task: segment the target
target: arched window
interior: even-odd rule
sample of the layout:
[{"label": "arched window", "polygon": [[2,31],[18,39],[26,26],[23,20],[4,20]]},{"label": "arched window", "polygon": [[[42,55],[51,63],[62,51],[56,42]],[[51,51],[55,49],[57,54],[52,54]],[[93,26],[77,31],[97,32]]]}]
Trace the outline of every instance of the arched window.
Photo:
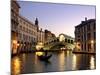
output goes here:
[{"label": "arched window", "polygon": [[65,42],[67,42],[67,39],[65,39]]},{"label": "arched window", "polygon": [[57,42],[59,42],[59,39],[57,39]]},{"label": "arched window", "polygon": [[71,40],[71,44],[73,44],[73,40]]},{"label": "arched window", "polygon": [[68,43],[70,43],[70,39],[68,39]]}]

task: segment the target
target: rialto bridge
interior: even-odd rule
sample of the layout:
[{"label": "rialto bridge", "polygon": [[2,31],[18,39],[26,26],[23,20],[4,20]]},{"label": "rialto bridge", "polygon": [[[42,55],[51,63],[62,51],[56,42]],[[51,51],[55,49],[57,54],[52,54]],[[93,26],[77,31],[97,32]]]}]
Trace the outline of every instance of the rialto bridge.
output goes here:
[{"label": "rialto bridge", "polygon": [[51,50],[55,50],[64,49],[69,50],[73,50],[75,46],[74,43],[74,38],[73,38],[70,36],[64,34],[60,34],[57,38],[53,38],[48,41],[44,44],[44,49]]}]

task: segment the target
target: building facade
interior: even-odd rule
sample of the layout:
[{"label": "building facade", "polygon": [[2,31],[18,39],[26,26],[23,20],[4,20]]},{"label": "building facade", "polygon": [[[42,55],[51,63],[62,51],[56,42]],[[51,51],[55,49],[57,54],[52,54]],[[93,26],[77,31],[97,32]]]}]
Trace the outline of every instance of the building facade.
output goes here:
[{"label": "building facade", "polygon": [[37,19],[36,17],[35,24],[37,27],[37,43],[41,43],[39,42],[44,43],[45,39],[44,38],[45,34],[43,30],[41,29],[43,28],[39,29],[39,23],[38,18]]},{"label": "building facade", "polygon": [[19,47],[19,51],[22,50],[32,50],[33,46],[34,48],[37,42],[37,34],[38,34],[37,30],[37,26],[24,17],[20,16],[19,15],[18,22],[19,20],[18,33],[18,39]]},{"label": "building facade", "polygon": [[94,19],[89,19],[88,21],[86,17],[84,22],[83,20],[79,25],[75,26],[75,43],[76,41],[75,45],[76,43],[75,50],[76,51],[82,52],[86,52],[95,53],[96,51],[96,20]]},{"label": "building facade", "polygon": [[56,36],[55,37],[55,33],[54,35],[51,31],[48,30],[43,31],[45,32],[45,43],[48,42],[52,41]]},{"label": "building facade", "polygon": [[39,31],[38,29],[38,39],[37,37],[38,41],[39,42],[40,42],[44,43],[45,41],[44,37],[45,35],[44,31],[42,31],[42,27]]},{"label": "building facade", "polygon": [[16,1],[12,0],[11,1],[11,53],[13,53],[13,54],[17,52],[17,50],[18,44],[17,46],[18,40],[17,42],[18,36],[18,28],[19,24],[18,20],[19,10],[20,7]]},{"label": "building facade", "polygon": [[38,18],[36,18],[35,23],[34,23],[30,21],[26,18],[20,15],[19,14],[19,10],[20,6],[18,4],[16,0],[11,0],[11,49],[13,54],[20,53],[22,51],[29,51],[35,49],[36,44],[39,44],[37,43],[42,42],[44,45],[46,42],[49,43],[55,39],[52,38],[55,38],[55,35],[49,31],[47,30],[43,31],[42,29],[43,28],[39,29],[39,23]]}]

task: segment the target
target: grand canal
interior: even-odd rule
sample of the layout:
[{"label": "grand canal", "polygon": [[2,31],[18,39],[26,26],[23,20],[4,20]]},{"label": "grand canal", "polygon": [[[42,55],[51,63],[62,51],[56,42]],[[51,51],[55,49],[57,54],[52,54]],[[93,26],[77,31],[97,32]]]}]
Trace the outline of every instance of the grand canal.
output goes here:
[{"label": "grand canal", "polygon": [[37,56],[36,57],[35,53],[23,54],[18,55],[20,56],[16,56],[11,59],[11,69],[12,75],[25,74],[31,73],[35,73],[50,72],[57,72],[66,71],[81,70],[95,69],[96,67],[96,57],[95,55],[87,54],[74,54],[70,51],[64,51],[60,52],[51,52],[52,56],[48,62],[43,61],[39,60]]}]

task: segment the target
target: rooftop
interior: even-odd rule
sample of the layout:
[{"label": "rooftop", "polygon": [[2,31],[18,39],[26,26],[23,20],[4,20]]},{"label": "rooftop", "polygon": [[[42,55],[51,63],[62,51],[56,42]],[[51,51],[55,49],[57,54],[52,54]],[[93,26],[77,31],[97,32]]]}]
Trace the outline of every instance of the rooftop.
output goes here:
[{"label": "rooftop", "polygon": [[87,25],[87,23],[95,22],[97,20],[95,19],[87,19],[89,20],[85,19],[85,21],[81,21],[81,23],[79,25],[75,26],[75,28],[80,27],[86,25]]}]

